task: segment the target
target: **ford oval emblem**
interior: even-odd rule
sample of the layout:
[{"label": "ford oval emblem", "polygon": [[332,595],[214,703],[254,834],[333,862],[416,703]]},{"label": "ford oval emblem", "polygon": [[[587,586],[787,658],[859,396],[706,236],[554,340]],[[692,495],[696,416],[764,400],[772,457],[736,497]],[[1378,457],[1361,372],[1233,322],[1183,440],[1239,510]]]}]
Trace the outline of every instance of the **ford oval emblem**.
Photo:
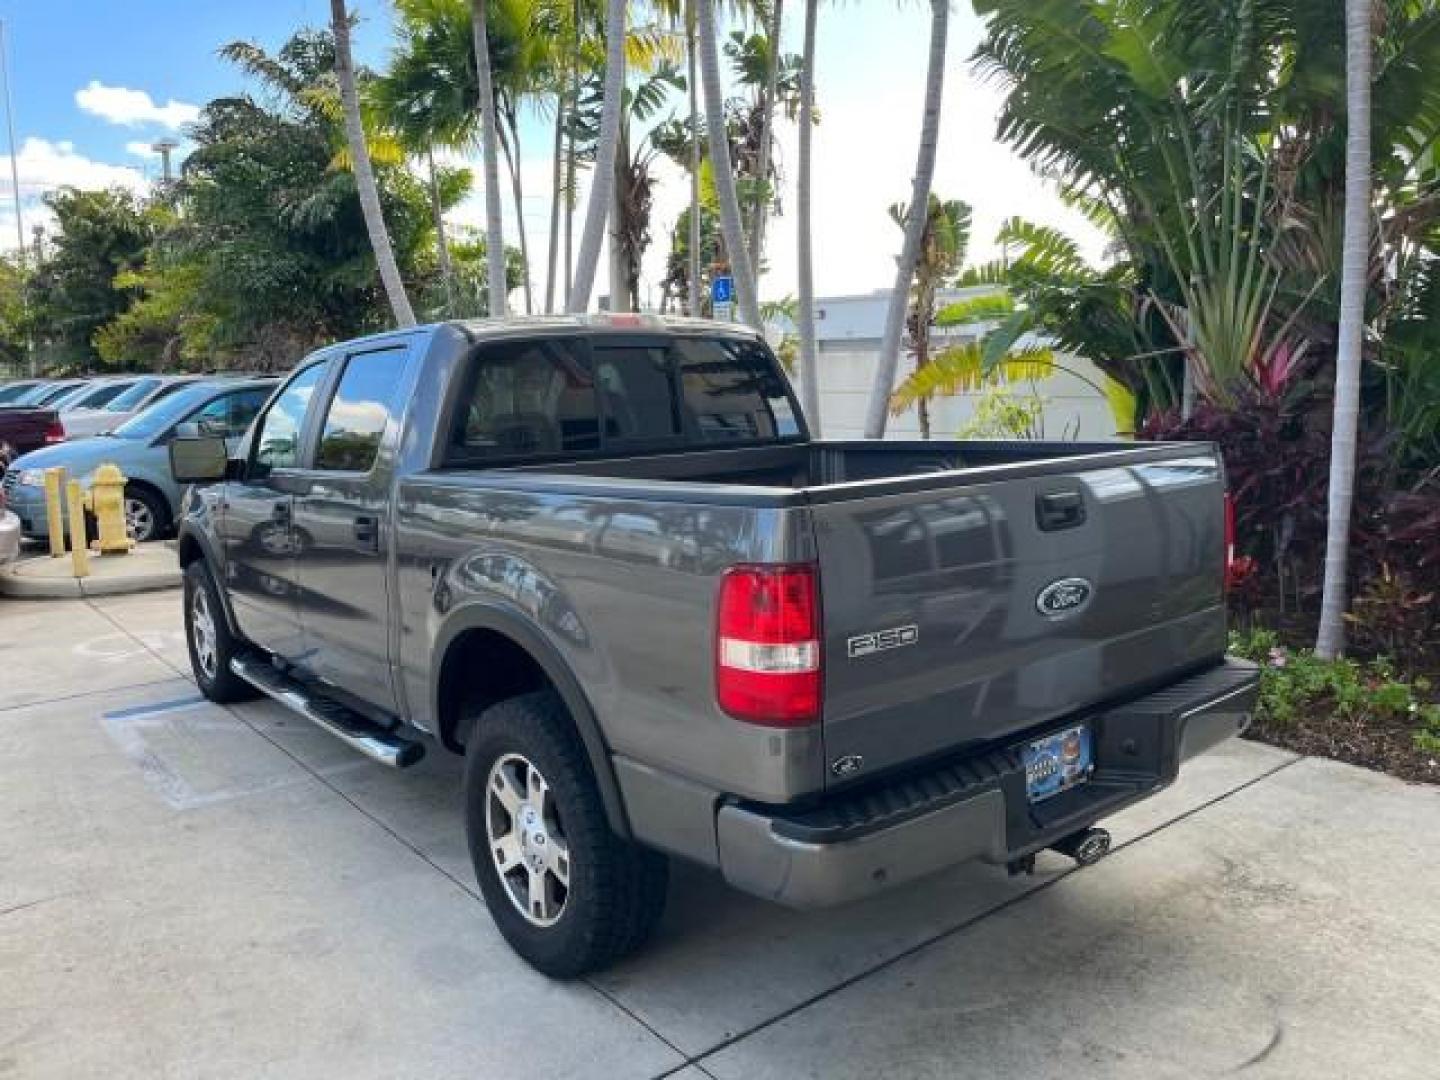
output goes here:
[{"label": "ford oval emblem", "polygon": [[1093,595],[1093,587],[1087,579],[1076,577],[1067,577],[1055,581],[1046,586],[1036,597],[1035,606],[1040,614],[1049,618],[1059,618],[1077,614],[1088,605]]}]

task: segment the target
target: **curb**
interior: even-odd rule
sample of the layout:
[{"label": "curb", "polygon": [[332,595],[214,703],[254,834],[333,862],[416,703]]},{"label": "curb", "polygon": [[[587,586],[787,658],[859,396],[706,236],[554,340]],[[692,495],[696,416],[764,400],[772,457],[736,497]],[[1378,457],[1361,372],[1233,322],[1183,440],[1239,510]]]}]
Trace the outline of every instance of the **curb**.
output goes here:
[{"label": "curb", "polygon": [[[114,576],[95,576],[79,579],[66,575],[54,576],[32,576],[15,572],[31,564],[34,560],[25,559],[0,567],[0,596],[16,599],[78,599],[155,591],[180,587],[183,577],[177,564]],[[49,563],[50,556],[36,556]]]}]

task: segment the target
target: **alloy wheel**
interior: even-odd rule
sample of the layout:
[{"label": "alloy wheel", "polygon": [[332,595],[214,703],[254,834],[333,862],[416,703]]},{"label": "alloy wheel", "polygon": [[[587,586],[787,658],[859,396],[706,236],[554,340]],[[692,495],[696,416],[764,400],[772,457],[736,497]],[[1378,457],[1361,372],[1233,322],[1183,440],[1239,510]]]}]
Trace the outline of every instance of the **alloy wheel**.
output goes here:
[{"label": "alloy wheel", "polygon": [[488,777],[485,816],[490,855],[500,879],[515,907],[533,926],[551,926],[563,916],[569,893],[571,867],[568,846],[552,791],[540,771],[524,755],[506,753],[493,764]]},{"label": "alloy wheel", "polygon": [[218,651],[216,625],[210,607],[206,591],[202,588],[196,588],[193,594],[190,613],[191,633],[196,659],[207,679],[214,680],[218,670]]}]

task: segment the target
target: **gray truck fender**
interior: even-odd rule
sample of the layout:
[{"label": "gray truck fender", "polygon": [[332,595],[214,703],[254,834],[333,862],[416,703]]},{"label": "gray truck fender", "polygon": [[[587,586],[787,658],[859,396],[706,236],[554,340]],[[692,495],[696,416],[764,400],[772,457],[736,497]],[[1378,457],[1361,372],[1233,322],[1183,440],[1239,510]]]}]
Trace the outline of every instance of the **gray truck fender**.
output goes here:
[{"label": "gray truck fender", "polygon": [[438,725],[440,714],[440,678],[449,646],[465,631],[477,629],[491,630],[507,637],[529,654],[543,670],[566,704],[589,758],[609,823],[617,835],[629,839],[631,833],[609,751],[597,718],[580,683],[560,653],[521,616],[491,605],[473,604],[458,608],[450,614],[435,640],[430,683],[430,714]]}]

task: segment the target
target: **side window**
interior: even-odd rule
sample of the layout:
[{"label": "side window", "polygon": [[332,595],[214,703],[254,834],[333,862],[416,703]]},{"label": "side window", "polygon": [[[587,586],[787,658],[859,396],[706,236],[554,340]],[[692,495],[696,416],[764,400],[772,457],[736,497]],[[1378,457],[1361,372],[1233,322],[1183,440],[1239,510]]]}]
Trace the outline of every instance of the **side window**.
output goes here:
[{"label": "side window", "polygon": [[681,432],[675,407],[669,351],[662,347],[618,346],[597,346],[595,350],[596,380],[603,398],[606,440],[648,440],[672,438]]},{"label": "side window", "polygon": [[228,396],[219,396],[191,414],[182,422],[195,424],[199,434],[204,437],[212,437],[229,438],[231,433],[229,421],[230,405]]},{"label": "side window", "polygon": [[368,472],[374,465],[388,420],[398,409],[397,397],[405,353],[402,348],[358,354],[349,359],[328,406],[315,461],[315,469],[335,471]]},{"label": "side window", "polygon": [[289,382],[265,415],[254,441],[253,460],[260,475],[274,468],[292,468],[298,465],[301,435],[308,406],[329,365],[321,361],[302,371]]},{"label": "side window", "polygon": [[600,439],[594,376],[583,352],[566,339],[545,339],[484,347],[471,357],[467,388],[456,411],[446,457],[457,464],[546,454],[579,453],[599,449]]},{"label": "side window", "polygon": [[230,436],[239,437],[244,435],[270,396],[272,388],[263,386],[243,390],[228,396]]}]

